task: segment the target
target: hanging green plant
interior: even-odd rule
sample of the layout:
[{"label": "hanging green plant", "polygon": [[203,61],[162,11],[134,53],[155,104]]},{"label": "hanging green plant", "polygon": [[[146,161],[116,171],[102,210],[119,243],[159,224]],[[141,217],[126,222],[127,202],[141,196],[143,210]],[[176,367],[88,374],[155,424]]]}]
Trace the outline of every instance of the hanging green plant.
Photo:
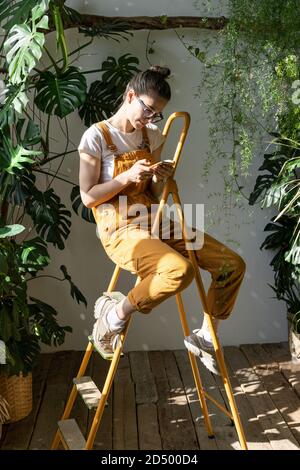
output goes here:
[{"label": "hanging green plant", "polygon": [[[274,128],[274,123],[279,122],[284,114],[292,108],[293,83],[299,76],[299,51],[300,5],[298,0],[291,0],[287,2],[263,0],[229,0],[227,8],[228,22],[224,29],[204,39],[200,36],[190,45],[181,32],[178,36],[185,47],[199,62],[200,67],[199,80],[196,95],[206,107],[209,124],[210,148],[203,165],[202,177],[207,180],[212,169],[219,171],[226,179],[223,191],[227,209],[225,216],[230,231],[230,215],[237,203],[244,199],[246,208],[249,196],[246,190],[254,155],[261,151],[261,142],[266,140],[266,134]],[[207,15],[211,13],[212,5],[210,1],[208,6]],[[197,7],[203,9],[203,2],[197,2]],[[298,118],[295,114],[294,121]],[[291,122],[289,128],[293,127]]]}]

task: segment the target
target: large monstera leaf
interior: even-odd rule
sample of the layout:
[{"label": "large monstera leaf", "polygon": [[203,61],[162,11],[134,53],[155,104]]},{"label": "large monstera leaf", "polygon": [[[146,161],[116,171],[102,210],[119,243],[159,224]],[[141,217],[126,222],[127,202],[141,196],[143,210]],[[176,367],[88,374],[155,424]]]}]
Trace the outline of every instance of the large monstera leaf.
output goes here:
[{"label": "large monstera leaf", "polygon": [[34,145],[39,143],[41,139],[40,130],[39,126],[35,122],[30,119],[26,122],[25,119],[19,119],[16,126],[16,135],[18,140],[22,145],[22,146],[26,148]]},{"label": "large monstera leaf", "polygon": [[21,370],[24,374],[31,370],[37,363],[38,357],[40,353],[39,338],[34,334],[28,333],[24,327],[19,330],[20,338],[17,342],[11,338],[6,342],[6,348],[7,364],[2,366],[5,373],[11,375],[15,374],[18,375]]},{"label": "large monstera leaf", "polygon": [[17,24],[10,29],[8,37],[4,45],[4,50],[6,54],[6,58],[8,65],[9,78],[11,83],[16,85],[22,83],[27,77],[30,72],[35,66],[42,55],[42,49],[46,38],[42,32],[37,31],[38,28],[47,29],[48,27],[48,18],[45,14],[41,19],[40,17],[42,12],[39,6],[35,6],[32,12],[31,26],[27,23]]},{"label": "large monstera leaf", "polygon": [[22,83],[17,85],[7,84],[3,93],[4,99],[3,104],[0,108],[0,129],[8,125],[9,126],[15,123],[17,120],[16,112],[22,114],[26,107],[29,100],[26,94],[25,89],[25,85],[26,84]]},{"label": "large monstera leaf", "polygon": [[75,67],[69,67],[63,74],[55,74],[49,71],[41,72],[39,80],[36,85],[38,92],[35,99],[35,102],[38,108],[49,115],[54,114],[62,118],[64,117],[83,104],[86,94],[86,80],[83,74]]},{"label": "large monstera leaf", "polygon": [[0,228],[0,238],[12,237],[17,235],[21,233],[25,230],[25,227],[19,224],[15,224],[13,225],[7,225],[5,226]]},{"label": "large monstera leaf", "polygon": [[16,253],[16,257],[18,262],[18,269],[21,274],[30,273],[34,276],[38,271],[43,270],[43,268],[49,265],[50,261],[49,254],[47,250],[47,246],[46,242],[39,237],[35,237],[34,239],[24,241],[21,245],[17,245]]},{"label": "large monstera leaf", "polygon": [[34,160],[29,156],[36,156],[41,154],[41,151],[28,150],[24,149],[21,145],[14,146],[10,138],[0,133],[0,135],[3,140],[2,146],[0,143],[1,156],[0,165],[0,170],[13,175],[17,170],[21,170],[28,164],[34,163]]},{"label": "large monstera leaf", "polygon": [[18,170],[14,171],[14,174],[9,174],[4,172],[0,173],[0,188],[7,187],[6,198],[7,202],[16,205],[20,206],[25,203],[26,199],[31,197],[33,192],[35,189],[35,177],[33,173],[27,168],[23,168],[22,170]]}]

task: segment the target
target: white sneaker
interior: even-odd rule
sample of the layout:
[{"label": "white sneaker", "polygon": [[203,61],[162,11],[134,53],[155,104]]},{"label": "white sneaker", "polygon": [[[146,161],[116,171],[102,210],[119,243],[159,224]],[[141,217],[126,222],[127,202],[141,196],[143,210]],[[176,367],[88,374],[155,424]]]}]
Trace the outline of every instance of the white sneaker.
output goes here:
[{"label": "white sneaker", "polygon": [[117,303],[125,297],[123,294],[115,292],[109,293],[104,291],[104,295],[98,298],[95,303],[94,314],[96,321],[93,328],[92,337],[94,346],[104,359],[111,360],[115,350],[120,344],[120,333],[123,331],[124,327],[117,330],[111,329],[107,319],[107,316],[111,309],[115,307]]},{"label": "white sneaker", "polygon": [[209,371],[215,374],[220,375],[215,357],[215,353],[214,349],[213,344],[205,340],[206,339],[200,334],[198,333],[202,331],[199,329],[195,329],[191,335],[185,337],[184,342],[187,349],[196,356],[198,356],[201,361]]}]

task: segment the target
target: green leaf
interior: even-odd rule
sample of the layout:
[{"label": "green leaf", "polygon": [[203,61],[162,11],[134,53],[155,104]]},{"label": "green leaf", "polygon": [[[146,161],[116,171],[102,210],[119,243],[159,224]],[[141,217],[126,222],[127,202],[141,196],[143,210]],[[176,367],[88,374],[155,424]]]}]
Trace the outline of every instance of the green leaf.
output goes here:
[{"label": "green leaf", "polygon": [[291,263],[294,265],[299,265],[300,263],[300,247],[298,246],[294,246],[286,253],[285,258],[286,261]]},{"label": "green leaf", "polygon": [[12,103],[14,109],[17,113],[22,114],[24,111],[26,107],[29,100],[27,96],[25,91],[22,90],[22,87],[20,90],[13,100]]},{"label": "green leaf", "polygon": [[285,191],[284,186],[280,185],[279,187],[279,185],[275,183],[267,190],[264,198],[262,203],[262,207],[269,207],[273,205],[278,205],[285,193]]},{"label": "green leaf", "polygon": [[292,171],[296,170],[300,168],[300,157],[296,157],[289,160],[285,163],[283,168],[283,172],[288,174],[294,172]]},{"label": "green leaf", "polygon": [[16,121],[15,114],[14,110],[21,114],[24,110],[28,102],[28,99],[24,90],[24,84],[19,84],[18,86],[7,84],[7,90],[5,96],[5,100],[3,104],[0,108],[0,129],[4,128],[6,124],[7,125],[11,125]]},{"label": "green leaf", "polygon": [[80,24],[80,23],[82,19],[82,15],[77,11],[72,8],[71,8],[65,4],[65,0],[52,0],[52,4],[59,6],[60,9],[60,13],[64,24],[67,23],[67,24],[72,23],[76,24],[76,25]]},{"label": "green leaf", "polygon": [[167,15],[161,15],[160,18],[161,23],[165,26],[167,25],[168,17]]},{"label": "green leaf", "polygon": [[83,104],[86,94],[86,80],[83,74],[75,67],[70,67],[63,73],[58,75],[51,72],[50,71],[42,72],[36,86],[38,93],[35,98],[35,102],[38,108],[48,114],[54,114],[62,118],[70,113]]},{"label": "green leaf", "polygon": [[260,166],[259,171],[266,171],[271,174],[260,175],[257,177],[254,189],[250,195],[249,202],[250,206],[254,204],[259,200],[265,199],[263,204],[267,206],[274,204],[280,200],[280,195],[283,192],[275,190],[279,180],[279,175],[282,168],[287,158],[278,151],[275,152],[270,154],[264,154],[264,160],[263,165]]},{"label": "green leaf", "polygon": [[26,200],[26,211],[31,217],[35,225],[35,228],[38,234],[46,241],[52,243],[60,249],[64,249],[64,240],[69,236],[71,223],[70,219],[71,214],[60,201],[60,199],[54,192],[52,187],[46,191],[42,192],[36,189],[35,190],[31,198]]},{"label": "green leaf", "polygon": [[0,161],[0,170],[4,170],[6,172],[13,175],[16,169],[22,170],[25,166],[25,164],[30,163],[35,163],[29,156],[35,155],[39,155],[42,153],[39,151],[27,150],[22,147],[18,145],[14,148],[12,141],[3,134],[3,147],[2,158]]},{"label": "green leaf", "polygon": [[19,330],[20,337],[20,341],[16,341],[11,338],[6,344],[7,365],[4,368],[5,373],[10,374],[19,374],[21,371],[25,374],[32,370],[36,366],[38,357],[40,353],[40,348],[38,338],[33,334],[27,332],[26,329],[23,328]]},{"label": "green leaf", "polygon": [[23,242],[19,247],[17,251],[18,266],[21,272],[29,272],[34,273],[42,269],[50,263],[50,257],[47,248],[47,244],[39,237],[34,238],[34,239]]},{"label": "green leaf", "polygon": [[77,184],[76,186],[74,186],[71,192],[71,196],[70,196],[72,203],[72,207],[76,214],[79,216],[78,211],[81,206],[81,217],[85,220],[91,223],[95,224],[95,220],[91,209],[83,205],[80,193],[80,188]]},{"label": "green leaf", "polygon": [[10,203],[16,205],[22,205],[26,199],[32,195],[35,188],[35,178],[34,174],[24,168],[21,170],[16,169],[14,175],[9,174],[4,172],[0,173],[0,188],[4,188],[7,183],[7,190],[5,198]]},{"label": "green leaf", "polygon": [[0,238],[10,237],[15,236],[25,230],[25,227],[21,225],[17,224],[13,224],[15,225],[9,225],[0,228]]},{"label": "green leaf", "polygon": [[34,145],[40,142],[41,139],[40,130],[39,126],[33,121],[30,118],[27,122],[27,126],[24,127],[25,119],[19,119],[17,123],[16,130],[17,139],[20,144],[22,144],[22,146],[26,148],[26,147]]},{"label": "green leaf", "polygon": [[3,28],[8,32],[14,25],[23,23],[27,21],[30,14],[35,6],[40,6],[40,17],[48,8],[49,4],[49,0],[22,0],[18,1],[12,0],[0,0],[0,23]]},{"label": "green leaf", "polygon": [[47,27],[47,17],[45,16],[36,24],[38,17],[38,7],[34,7],[32,14],[32,30],[28,24],[16,25],[12,27],[4,44],[4,51],[6,54],[6,59],[9,66],[8,69],[10,81],[13,84],[20,84],[26,79],[31,71],[42,56],[42,50],[45,40],[44,34],[35,30],[39,27],[46,29]]},{"label": "green leaf", "polygon": [[87,302],[85,298],[81,292],[72,281],[71,277],[68,273],[66,267],[63,265],[61,265],[60,268],[62,271],[66,280],[68,281],[71,287],[71,295],[73,299],[76,299],[77,303],[80,304],[80,302],[84,303],[87,308]]}]

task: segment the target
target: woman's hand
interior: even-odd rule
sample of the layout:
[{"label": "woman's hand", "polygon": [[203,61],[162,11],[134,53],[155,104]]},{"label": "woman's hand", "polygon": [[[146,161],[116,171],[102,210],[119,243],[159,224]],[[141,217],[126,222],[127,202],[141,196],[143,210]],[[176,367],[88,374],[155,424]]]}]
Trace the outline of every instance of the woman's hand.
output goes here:
[{"label": "woman's hand", "polygon": [[151,167],[153,174],[153,178],[152,178],[154,182],[159,182],[164,180],[172,175],[174,170],[172,162],[161,161],[151,166]]},{"label": "woman's hand", "polygon": [[141,159],[134,163],[134,164],[130,169],[125,172],[128,182],[132,182],[137,183],[144,181],[150,177],[152,176],[153,172],[151,168],[150,167],[151,162],[147,159]]}]

